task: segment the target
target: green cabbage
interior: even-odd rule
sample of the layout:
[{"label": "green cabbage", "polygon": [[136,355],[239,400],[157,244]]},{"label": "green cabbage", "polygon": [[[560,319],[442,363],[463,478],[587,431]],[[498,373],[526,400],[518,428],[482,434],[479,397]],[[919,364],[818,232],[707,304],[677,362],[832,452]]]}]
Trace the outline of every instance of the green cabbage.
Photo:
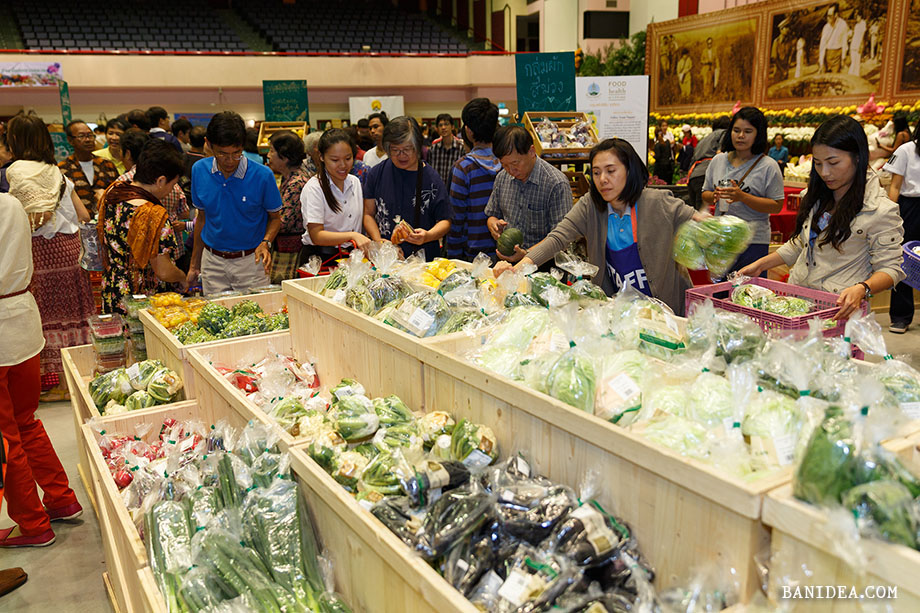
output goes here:
[{"label": "green cabbage", "polygon": [[696,420],[711,427],[722,424],[725,420],[733,417],[734,401],[730,382],[726,378],[706,371],[700,375],[691,386],[689,399],[690,413]]},{"label": "green cabbage", "polygon": [[672,250],[674,261],[690,270],[699,270],[706,268],[706,260],[702,249],[698,241],[697,234],[698,222],[690,221],[683,224],[676,231]]},{"label": "green cabbage", "polygon": [[866,531],[871,535],[878,535],[890,542],[913,548],[920,548],[918,541],[918,513],[911,492],[901,483],[891,480],[879,480],[854,487],[843,494],[842,504],[852,511],[860,524],[861,532]]},{"label": "green cabbage", "polygon": [[795,435],[801,427],[802,423],[796,403],[791,398],[775,392],[766,391],[755,395],[747,409],[741,425],[742,433],[746,436],[754,436],[766,438],[776,438],[789,435]]},{"label": "green cabbage", "polygon": [[763,306],[767,301],[776,297],[775,293],[767,288],[754,284],[743,284],[734,288],[731,293],[731,298],[732,302],[739,305],[757,309],[763,309]]},{"label": "green cabbage", "polygon": [[673,385],[656,387],[643,394],[643,411],[652,416],[658,411],[681,417],[687,417],[687,410],[688,402],[687,391],[685,387]]},{"label": "green cabbage", "polygon": [[594,409],[596,386],[596,376],[592,359],[587,354],[576,347],[572,347],[561,356],[550,370],[547,382],[547,391],[551,396],[588,413],[594,413]]},{"label": "green cabbage", "polygon": [[682,455],[705,460],[707,455],[706,451],[707,431],[703,425],[682,417],[669,415],[657,417],[649,421],[641,431],[642,435],[649,440],[673,450]]},{"label": "green cabbage", "polygon": [[508,345],[523,351],[529,346],[532,341],[550,325],[550,315],[548,309],[532,306],[523,306],[510,311],[502,324],[489,340],[489,345]]},{"label": "green cabbage", "polygon": [[522,351],[514,346],[495,344],[487,344],[483,350],[473,359],[474,363],[484,368],[513,380],[519,380],[522,378],[521,367],[521,357]]}]

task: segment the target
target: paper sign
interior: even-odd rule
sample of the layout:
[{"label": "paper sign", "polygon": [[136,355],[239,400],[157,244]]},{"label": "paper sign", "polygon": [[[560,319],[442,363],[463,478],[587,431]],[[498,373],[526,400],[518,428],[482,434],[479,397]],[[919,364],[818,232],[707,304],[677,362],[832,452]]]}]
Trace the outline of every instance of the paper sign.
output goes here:
[{"label": "paper sign", "polygon": [[637,76],[602,76],[580,77],[575,78],[576,96],[576,110],[588,114],[594,122],[599,138],[604,139],[617,137],[628,141],[644,160],[647,147],[649,100],[649,77],[645,75]]}]

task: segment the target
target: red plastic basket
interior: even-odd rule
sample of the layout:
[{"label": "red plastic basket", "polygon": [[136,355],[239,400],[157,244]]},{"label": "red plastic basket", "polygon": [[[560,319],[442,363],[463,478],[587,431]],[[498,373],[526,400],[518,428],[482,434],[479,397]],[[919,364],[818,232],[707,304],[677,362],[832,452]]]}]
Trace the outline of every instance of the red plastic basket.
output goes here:
[{"label": "red plastic basket", "polygon": [[912,251],[913,248],[920,246],[920,241],[909,241],[903,245],[903,257],[902,270],[906,273],[905,283],[915,289],[920,290],[920,256]]},{"label": "red plastic basket", "polygon": [[[728,281],[706,286],[691,288],[686,291],[686,311],[690,313],[691,305],[701,303],[707,299],[711,299],[715,308],[741,313],[751,318],[766,332],[780,335],[805,336],[809,328],[809,320],[814,318],[830,319],[840,310],[836,303],[838,295],[831,293],[758,277],[750,279],[750,283],[764,287],[778,295],[798,297],[809,300],[815,304],[816,310],[803,316],[787,317],[733,303],[730,297],[732,283]],[[835,326],[824,331],[824,337],[843,336],[846,321],[841,321]],[[863,312],[867,313],[867,305],[863,303]]]}]

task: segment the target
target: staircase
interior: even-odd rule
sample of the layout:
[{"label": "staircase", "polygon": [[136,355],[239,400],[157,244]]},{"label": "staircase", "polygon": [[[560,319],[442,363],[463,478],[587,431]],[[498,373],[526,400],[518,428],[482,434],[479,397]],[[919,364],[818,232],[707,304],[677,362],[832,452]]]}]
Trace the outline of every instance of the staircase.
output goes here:
[{"label": "staircase", "polygon": [[274,51],[272,45],[267,41],[254,29],[232,9],[216,10],[220,19],[231,29],[235,32],[240,39],[248,46],[250,50],[257,52],[270,52]]}]

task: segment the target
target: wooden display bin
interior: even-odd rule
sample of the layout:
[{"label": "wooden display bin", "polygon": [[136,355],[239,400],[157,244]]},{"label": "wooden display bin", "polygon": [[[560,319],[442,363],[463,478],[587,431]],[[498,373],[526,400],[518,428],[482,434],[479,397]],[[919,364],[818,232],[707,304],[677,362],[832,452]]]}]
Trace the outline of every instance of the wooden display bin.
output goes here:
[{"label": "wooden display bin", "polygon": [[[120,611],[131,612],[148,610],[144,604],[142,587],[138,583],[138,571],[149,565],[145,546],[110,474],[98,445],[96,432],[88,424],[81,427],[81,445],[88,450],[88,459],[92,466],[90,472],[97,476],[92,483],[99,508],[99,522],[106,563],[106,572],[115,597],[113,607]],[[205,410],[194,401],[171,406],[146,409],[110,417],[106,423],[106,432],[133,435],[139,426],[152,426],[141,436],[141,440],[154,440],[159,434],[159,426],[168,416],[180,421],[194,419],[210,425],[222,419],[235,428],[243,428],[253,416],[240,414],[226,408],[216,411]]]},{"label": "wooden display bin", "polygon": [[[88,384],[94,378],[95,354],[92,344],[62,348],[62,363],[72,407],[76,437],[79,444],[81,428],[87,420],[94,419],[104,422],[120,416],[103,416],[96,407],[88,389]],[[92,484],[91,464],[88,460],[87,450],[84,445],[78,444],[79,459],[77,469],[97,516],[99,512]],[[176,402],[165,405],[160,405],[151,409],[160,409],[174,406]],[[181,403],[185,391],[179,394],[177,402]],[[184,391],[187,380],[183,380]],[[181,371],[176,372],[182,377]],[[133,414],[143,413],[138,411]]]},{"label": "wooden display bin", "polygon": [[[230,339],[190,345],[184,345],[145,308],[139,312],[139,317],[143,324],[148,359],[160,359],[165,365],[179,374],[185,383],[186,398],[195,398],[196,394],[192,372],[186,357],[187,350],[192,347],[201,348],[225,342]],[[235,304],[246,299],[251,299],[258,303],[266,313],[277,312],[284,307],[285,301],[282,292],[270,292],[266,293],[216,299],[214,302],[231,308]],[[261,338],[267,338],[287,331],[281,331],[252,335]]]},{"label": "wooden display bin", "polygon": [[270,147],[269,140],[274,133],[285,130],[289,130],[295,133],[302,139],[309,132],[309,124],[306,122],[271,122],[263,121],[260,125],[258,140],[258,148],[261,153],[267,153]]},{"label": "wooden display bin", "polygon": [[[524,125],[533,138],[536,155],[548,160],[559,161],[570,161],[583,162],[587,160],[593,146],[600,142],[588,116],[582,112],[524,112]],[[590,133],[594,142],[587,147],[553,148],[544,149],[536,130],[536,126],[544,119],[548,119],[555,124],[562,130],[568,131],[574,125],[585,121],[591,126]]]},{"label": "wooden display bin", "polygon": [[[770,493],[764,504],[763,522],[772,527],[770,594],[781,598],[777,602],[787,606],[784,610],[835,613],[863,611],[862,604],[874,604],[897,611],[920,611],[920,551],[870,538],[860,539],[859,545],[866,560],[865,576],[861,576],[835,553],[842,545],[826,527],[829,517],[825,510],[794,498],[790,484]],[[800,586],[852,586],[861,594],[866,586],[896,588],[897,599],[875,600],[829,599],[817,600],[782,599],[782,585]],[[920,469],[920,434],[904,439],[888,441],[884,446],[895,453],[916,472]]]},{"label": "wooden display bin", "polygon": [[492,426],[504,453],[520,449],[531,456],[537,469],[554,481],[578,487],[592,472],[598,476],[594,497],[628,523],[637,536],[641,550],[657,571],[656,586],[660,589],[689,584],[695,569],[708,562],[735,569],[743,602],[759,590],[760,580],[753,556],[769,544],[769,533],[760,521],[762,502],[768,492],[790,481],[791,467],[749,483],[730,477],[710,465],[680,455],[628,431],[469,362],[462,355],[485,341],[485,333],[476,336],[443,340],[419,348],[424,367],[425,406]]}]

